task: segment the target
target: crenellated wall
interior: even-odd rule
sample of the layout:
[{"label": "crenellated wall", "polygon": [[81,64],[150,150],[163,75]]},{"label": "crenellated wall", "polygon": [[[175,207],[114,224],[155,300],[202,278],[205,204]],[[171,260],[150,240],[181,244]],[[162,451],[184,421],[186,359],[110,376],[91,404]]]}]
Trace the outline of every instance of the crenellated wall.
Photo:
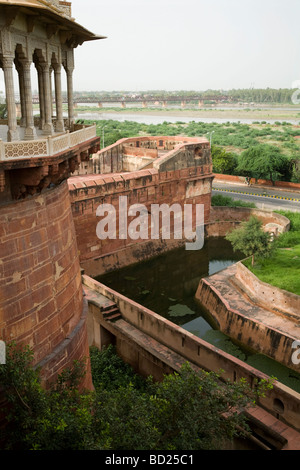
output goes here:
[{"label": "crenellated wall", "polygon": [[117,173],[127,171],[135,171],[147,168],[156,168],[162,171],[171,171],[184,168],[196,166],[201,166],[205,174],[209,166],[209,173],[212,173],[212,166],[209,143],[206,138],[191,138],[180,136],[147,136],[145,137],[134,137],[121,139],[109,146],[95,153],[92,158],[88,163],[84,163],[76,173],[77,175],[84,174],[98,174]]},{"label": "crenellated wall", "polygon": [[[172,171],[166,171],[160,172],[156,169],[148,169],[120,174],[102,175],[87,175],[83,177],[69,178],[69,187],[72,205],[72,210],[80,256],[80,262],[85,271],[91,275],[96,275],[107,269],[112,270],[120,265],[115,256],[127,258],[126,265],[140,260],[149,255],[153,256],[162,250],[181,245],[185,240],[151,240],[150,232],[148,240],[141,239],[131,240],[129,236],[125,239],[120,239],[117,232],[116,238],[101,240],[97,237],[96,230],[100,218],[96,216],[97,207],[101,204],[108,203],[115,207],[117,218],[119,214],[119,196],[127,196],[128,206],[140,203],[146,206],[149,212],[152,204],[170,204],[179,203],[183,209],[184,204],[203,204],[205,222],[209,221],[211,198],[211,177],[208,173],[203,174],[203,168],[199,166]],[[174,221],[172,217],[170,221],[171,235],[174,227]],[[128,216],[128,225],[133,218]],[[151,224],[149,219],[149,232]]]},{"label": "crenellated wall", "polygon": [[[186,239],[174,236],[174,216],[170,215],[169,224],[171,237],[169,241],[161,235],[161,228],[157,239],[151,235],[151,212],[153,204],[161,205],[166,204],[171,209],[172,204],[180,204],[183,221],[184,204],[192,205],[194,229],[196,218],[196,205],[202,205],[204,209],[204,224],[208,223],[210,218],[211,194],[213,176],[209,142],[203,138],[185,138],[180,136],[170,137],[166,136],[152,137],[147,136],[123,139],[93,155],[89,171],[93,173],[82,176],[75,176],[69,179],[69,187],[72,205],[72,209],[80,255],[80,262],[85,271],[91,275],[98,275],[103,272],[141,260],[182,244]],[[127,233],[120,237],[119,218],[125,216],[127,228],[135,217],[128,215],[129,207],[140,203],[148,211],[147,234],[133,239]],[[97,208],[107,203],[113,207],[116,215],[115,235],[102,238],[97,236],[97,227],[101,217],[96,214]],[[120,206],[120,196],[126,198],[126,208]],[[128,171],[136,167],[137,171]]]}]

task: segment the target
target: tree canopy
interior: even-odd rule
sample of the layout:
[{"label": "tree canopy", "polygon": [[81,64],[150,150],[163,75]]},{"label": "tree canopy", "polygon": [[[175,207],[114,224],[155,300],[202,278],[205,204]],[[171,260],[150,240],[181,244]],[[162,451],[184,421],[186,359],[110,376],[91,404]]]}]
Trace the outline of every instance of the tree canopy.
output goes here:
[{"label": "tree canopy", "polygon": [[1,438],[2,448],[14,450],[184,450],[221,449],[227,441],[249,430],[243,411],[248,405],[252,406],[258,395],[264,392],[265,387],[272,386],[267,382],[261,381],[252,391],[244,379],[234,382],[222,382],[219,375],[212,372],[194,371],[187,362],[179,372],[168,375],[160,382],[154,382],[151,378],[143,379],[135,374],[129,365],[124,363],[116,354],[112,346],[102,351],[91,347],[91,361],[95,390],[80,393],[77,386],[84,369],[81,363],[75,362],[73,367],[64,371],[50,389],[45,390],[41,385],[41,377],[39,371],[32,367],[32,351],[28,348],[24,349],[8,344],[6,366],[0,366],[0,380],[7,402],[6,418],[7,425]]},{"label": "tree canopy", "polygon": [[217,173],[226,174],[232,174],[236,168],[237,162],[237,158],[235,154],[231,152],[228,152],[220,147],[212,145],[211,152],[213,167],[213,171]]},{"label": "tree canopy", "polygon": [[254,266],[255,256],[266,257],[270,255],[273,248],[271,242],[271,238],[270,234],[262,229],[262,222],[254,216],[251,216],[248,221],[242,222],[241,226],[231,232],[227,234],[226,239],[231,242],[233,247],[234,251],[240,251],[246,255],[252,257],[252,264]]},{"label": "tree canopy", "polygon": [[253,146],[246,150],[240,155],[237,170],[238,174],[244,174],[248,176],[256,178],[269,179],[274,183],[277,180],[283,175],[286,170],[287,164],[287,158],[283,155],[281,153],[279,148],[271,145],[262,144]]}]

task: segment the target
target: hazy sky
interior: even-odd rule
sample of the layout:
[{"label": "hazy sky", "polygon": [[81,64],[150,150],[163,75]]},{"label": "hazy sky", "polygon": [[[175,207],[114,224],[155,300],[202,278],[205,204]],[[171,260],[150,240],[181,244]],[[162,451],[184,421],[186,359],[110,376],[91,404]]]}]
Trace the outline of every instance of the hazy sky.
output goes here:
[{"label": "hazy sky", "polygon": [[74,74],[74,90],[130,90],[135,91],[152,89],[181,90],[194,90],[244,88],[252,87],[259,88],[291,88],[294,82],[300,80],[300,0],[82,0],[72,0],[72,15],[76,21],[94,33],[106,36],[108,39],[85,43],[77,48],[75,52],[76,66]]}]

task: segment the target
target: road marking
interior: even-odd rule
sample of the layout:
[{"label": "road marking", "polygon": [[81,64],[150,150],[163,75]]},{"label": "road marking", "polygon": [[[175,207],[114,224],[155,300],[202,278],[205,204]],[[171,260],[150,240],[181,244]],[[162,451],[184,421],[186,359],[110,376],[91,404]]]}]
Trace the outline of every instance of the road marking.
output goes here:
[{"label": "road marking", "polygon": [[238,194],[242,194],[251,196],[255,196],[268,198],[272,198],[286,200],[290,201],[299,202],[300,200],[300,199],[290,198],[274,195],[261,194],[244,192],[242,191],[232,190],[217,188],[215,188],[213,186],[212,190],[226,192],[234,193]]}]

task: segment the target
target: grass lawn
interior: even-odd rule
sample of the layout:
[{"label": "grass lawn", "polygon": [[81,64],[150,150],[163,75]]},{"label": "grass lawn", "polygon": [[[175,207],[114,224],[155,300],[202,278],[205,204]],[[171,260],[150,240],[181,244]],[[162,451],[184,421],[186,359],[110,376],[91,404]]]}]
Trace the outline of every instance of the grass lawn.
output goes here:
[{"label": "grass lawn", "polygon": [[278,211],[277,212],[287,217],[290,221],[290,231],[281,234],[276,241],[276,246],[270,258],[261,259],[257,258],[254,267],[251,266],[251,259],[246,260],[244,263],[249,270],[262,281],[284,290],[300,295],[300,212]]},{"label": "grass lawn", "polygon": [[295,294],[300,295],[300,245],[296,245],[288,248],[277,248],[269,259],[257,259],[253,268],[251,265],[251,260],[246,260],[244,263],[248,269],[262,281]]}]

